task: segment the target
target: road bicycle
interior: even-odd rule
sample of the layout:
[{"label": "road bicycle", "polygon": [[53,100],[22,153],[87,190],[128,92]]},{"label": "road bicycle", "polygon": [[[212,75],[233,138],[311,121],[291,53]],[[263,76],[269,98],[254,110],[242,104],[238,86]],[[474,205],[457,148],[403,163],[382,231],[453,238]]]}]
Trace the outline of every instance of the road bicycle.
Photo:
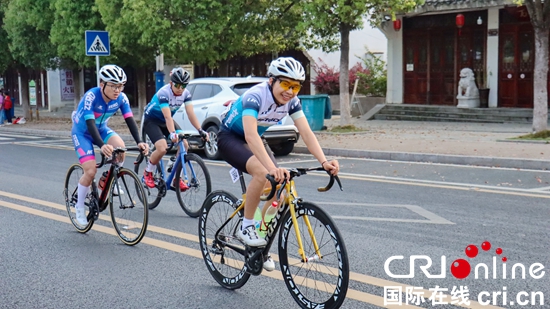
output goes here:
[{"label": "road bicycle", "polygon": [[[178,134],[178,141],[179,155],[174,156],[168,161],[174,164],[168,167],[168,175],[165,171],[163,160],[159,161],[153,174],[155,182],[155,188],[150,188],[145,184],[143,176],[141,176],[141,182],[147,196],[149,209],[153,209],[157,207],[163,197],[165,197],[168,190],[175,191],[180,206],[187,215],[194,218],[199,217],[204,198],[211,192],[211,178],[208,170],[204,162],[200,156],[192,153],[187,153],[184,146],[183,140],[189,138],[191,134]],[[134,164],[134,170],[136,174],[142,175],[149,162],[149,157],[140,154]],[[182,191],[179,185],[181,178],[188,188]],[[170,145],[168,151],[172,149],[174,145],[170,140]],[[178,184],[174,186],[171,184]]]},{"label": "road bicycle", "polygon": [[[270,174],[266,176],[271,183],[271,188],[265,189],[261,200],[268,201],[272,199],[275,193],[279,206],[277,214],[268,225],[266,233],[267,246],[258,248],[246,246],[236,235],[236,231],[241,228],[244,211],[246,186],[242,171],[237,171],[243,194],[240,200],[229,192],[221,190],[215,191],[208,195],[203,205],[203,210],[199,220],[199,239],[201,251],[208,271],[221,286],[228,289],[239,289],[246,283],[251,275],[260,275],[272,244],[278,231],[278,251],[280,268],[286,285],[295,301],[303,308],[339,308],[345,299],[349,282],[349,266],[347,252],[342,236],[331,217],[318,206],[299,197],[295,185],[294,179],[311,171],[325,171],[322,167],[314,168],[297,168],[289,169],[290,179],[278,185]],[[335,180],[343,191],[339,177],[330,174],[330,181],[326,187],[318,188],[319,192],[329,191]]]},{"label": "road bicycle", "polygon": [[95,178],[92,182],[91,187],[86,197],[85,202],[88,224],[82,226],[76,219],[75,208],[78,198],[78,183],[84,172],[81,164],[73,164],[67,171],[63,193],[66,203],[66,207],[70,220],[78,232],[83,233],[88,232],[99,218],[101,213],[109,206],[110,217],[117,234],[124,244],[132,246],[138,244],[146,233],[148,221],[148,212],[147,201],[139,177],[131,170],[118,165],[124,152],[129,151],[141,151],[138,147],[132,148],[122,148],[118,147],[113,150],[112,157],[108,159],[102,154],[102,161],[95,164],[98,169],[105,165],[110,164],[101,193]]}]

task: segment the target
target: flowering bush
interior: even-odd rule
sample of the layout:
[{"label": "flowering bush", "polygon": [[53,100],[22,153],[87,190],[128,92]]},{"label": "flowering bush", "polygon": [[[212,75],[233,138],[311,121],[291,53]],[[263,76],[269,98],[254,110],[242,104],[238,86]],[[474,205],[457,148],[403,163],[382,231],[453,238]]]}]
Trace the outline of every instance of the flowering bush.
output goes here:
[{"label": "flowering bush", "polygon": [[[317,93],[321,93],[331,95],[339,94],[339,78],[340,72],[334,68],[330,67],[319,58],[320,65],[314,65],[314,70],[317,76],[315,78],[312,82],[314,86]],[[353,91],[355,80],[359,74],[370,74],[369,70],[365,68],[358,61],[349,71],[349,89],[350,95]],[[366,88],[365,82],[361,79],[359,81],[358,89]]]},{"label": "flowering bush", "polygon": [[356,72],[360,79],[360,82],[358,86],[357,92],[369,96],[386,96],[387,82],[387,71],[385,66],[385,62],[369,51],[369,57],[363,59],[363,62],[367,68],[368,73],[362,72]]}]

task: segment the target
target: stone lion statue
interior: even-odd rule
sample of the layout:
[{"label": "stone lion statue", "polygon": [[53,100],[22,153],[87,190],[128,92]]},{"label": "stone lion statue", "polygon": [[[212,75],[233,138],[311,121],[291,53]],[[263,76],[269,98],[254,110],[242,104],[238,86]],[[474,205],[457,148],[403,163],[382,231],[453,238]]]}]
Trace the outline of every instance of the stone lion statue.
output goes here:
[{"label": "stone lion statue", "polygon": [[458,87],[458,94],[457,98],[465,97],[466,98],[470,98],[479,97],[479,92],[475,82],[474,72],[469,68],[463,68],[460,73],[460,79]]}]

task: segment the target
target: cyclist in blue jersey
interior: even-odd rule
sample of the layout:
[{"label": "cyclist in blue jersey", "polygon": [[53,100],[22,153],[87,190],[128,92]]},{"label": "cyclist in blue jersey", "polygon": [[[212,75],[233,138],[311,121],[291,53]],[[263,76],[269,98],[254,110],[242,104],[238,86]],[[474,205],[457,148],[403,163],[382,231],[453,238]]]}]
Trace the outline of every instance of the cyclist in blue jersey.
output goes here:
[{"label": "cyclist in blue jersey", "polygon": [[[234,167],[253,176],[247,187],[244,216],[241,228],[236,234],[247,246],[260,247],[266,245],[266,240],[259,237],[255,229],[254,216],[263,188],[267,186],[266,174],[273,175],[276,181],[280,183],[289,177],[288,170],[278,167],[274,157],[262,136],[269,126],[275,125],[287,115],[292,118],[311,154],[317,159],[324,169],[336,176],[339,170],[339,163],[335,160],[327,161],[315,135],[312,131],[302,110],[300,100],[296,97],[305,79],[305,72],[303,66],[297,61],[290,57],[281,57],[271,62],[268,71],[269,80],[252,87],[233,103],[223,117],[222,124],[218,137],[218,148],[225,161]],[[274,270],[275,265],[271,257],[267,256],[263,266],[268,271]],[[263,213],[271,203],[267,201]]]},{"label": "cyclist in blue jersey", "polygon": [[[99,70],[100,86],[91,89],[86,92],[72,116],[73,127],[71,132],[75,150],[84,171],[78,185],[78,199],[76,205],[76,220],[83,225],[88,224],[85,209],[85,199],[91,184],[97,172],[94,149],[94,144],[100,148],[103,155],[110,157],[115,147],[125,147],[124,143],[118,134],[107,126],[108,121],[114,113],[120,110],[138,147],[146,154],[150,151],[148,145],[140,140],[139,131],[131,110],[128,98],[122,91],[127,80],[125,72],[119,67],[115,65],[105,65]],[[115,187],[114,194],[124,194]],[[120,164],[125,160],[123,156]]]},{"label": "cyclist in blue jersey", "polygon": [[[191,94],[186,88],[190,80],[190,75],[187,71],[180,67],[175,67],[170,74],[170,83],[164,86],[155,94],[145,110],[143,127],[145,132],[155,147],[150,157],[149,163],[145,169],[143,180],[149,188],[155,188],[155,183],[152,172],[156,170],[156,166],[166,153],[168,145],[164,137],[168,136],[175,144],[178,140],[177,134],[184,133],[179,126],[172,118],[178,109],[183,105],[191,123],[199,132],[202,138],[208,140],[208,135],[202,128],[194,112],[193,106],[191,102]],[[185,192],[189,187],[180,178],[180,190]],[[188,147],[187,141],[184,141],[186,151]]]}]

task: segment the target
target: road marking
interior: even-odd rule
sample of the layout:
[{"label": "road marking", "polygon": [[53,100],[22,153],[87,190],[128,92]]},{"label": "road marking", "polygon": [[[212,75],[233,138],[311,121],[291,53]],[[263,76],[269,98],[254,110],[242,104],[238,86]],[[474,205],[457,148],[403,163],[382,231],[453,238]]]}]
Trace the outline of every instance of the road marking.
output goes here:
[{"label": "road marking", "polygon": [[389,218],[373,217],[345,216],[331,215],[331,217],[337,219],[352,220],[375,221],[403,222],[408,223],[419,223],[442,224],[447,224],[454,225],[454,223],[431,212],[419,206],[415,205],[391,204],[380,204],[358,203],[334,202],[322,202],[318,201],[314,204],[334,205],[349,206],[379,207],[390,207],[405,208],[419,215],[424,217],[429,220],[407,219]]},{"label": "road marking", "polygon": [[542,191],[546,191],[550,190],[550,186],[546,187],[538,188],[527,189],[527,191],[533,192]]},{"label": "road marking", "polygon": [[[202,259],[202,255],[199,250],[194,249],[155,239],[145,236],[141,242],[175,252]],[[0,201],[0,205],[5,207],[58,221],[72,224],[68,217],[55,214],[20,205],[4,201]],[[380,287],[391,286],[401,286],[404,290],[408,285],[350,271],[350,280],[366,284]],[[395,306],[389,307],[383,305],[384,301],[383,297],[351,289],[348,289],[347,298],[354,299],[359,301],[376,305],[385,308],[395,308]],[[11,198],[60,210],[66,211],[66,206],[59,204],[38,199],[7,192],[0,191],[0,196]],[[151,225],[148,225],[147,230],[152,232],[183,239],[199,243],[198,236]],[[493,309],[502,308],[490,305],[482,306],[476,301],[470,300],[470,305],[461,304],[456,306],[473,309]],[[115,236],[117,236],[113,229],[97,224],[91,229]],[[283,280],[280,272],[262,272],[262,276],[266,276],[274,279]],[[105,215],[100,214],[100,219],[110,221],[110,217]],[[430,295],[433,293],[428,290],[419,290],[425,295]],[[417,306],[402,305],[401,308],[422,308]],[[278,256],[275,254],[270,254],[275,261],[278,261]],[[451,295],[443,294],[443,300]],[[337,273],[336,269],[331,273]]]},{"label": "road marking", "polygon": [[23,135],[7,133],[0,133],[0,136],[2,136],[10,138],[17,138],[34,139],[40,139],[44,138],[43,136],[27,135]]}]

